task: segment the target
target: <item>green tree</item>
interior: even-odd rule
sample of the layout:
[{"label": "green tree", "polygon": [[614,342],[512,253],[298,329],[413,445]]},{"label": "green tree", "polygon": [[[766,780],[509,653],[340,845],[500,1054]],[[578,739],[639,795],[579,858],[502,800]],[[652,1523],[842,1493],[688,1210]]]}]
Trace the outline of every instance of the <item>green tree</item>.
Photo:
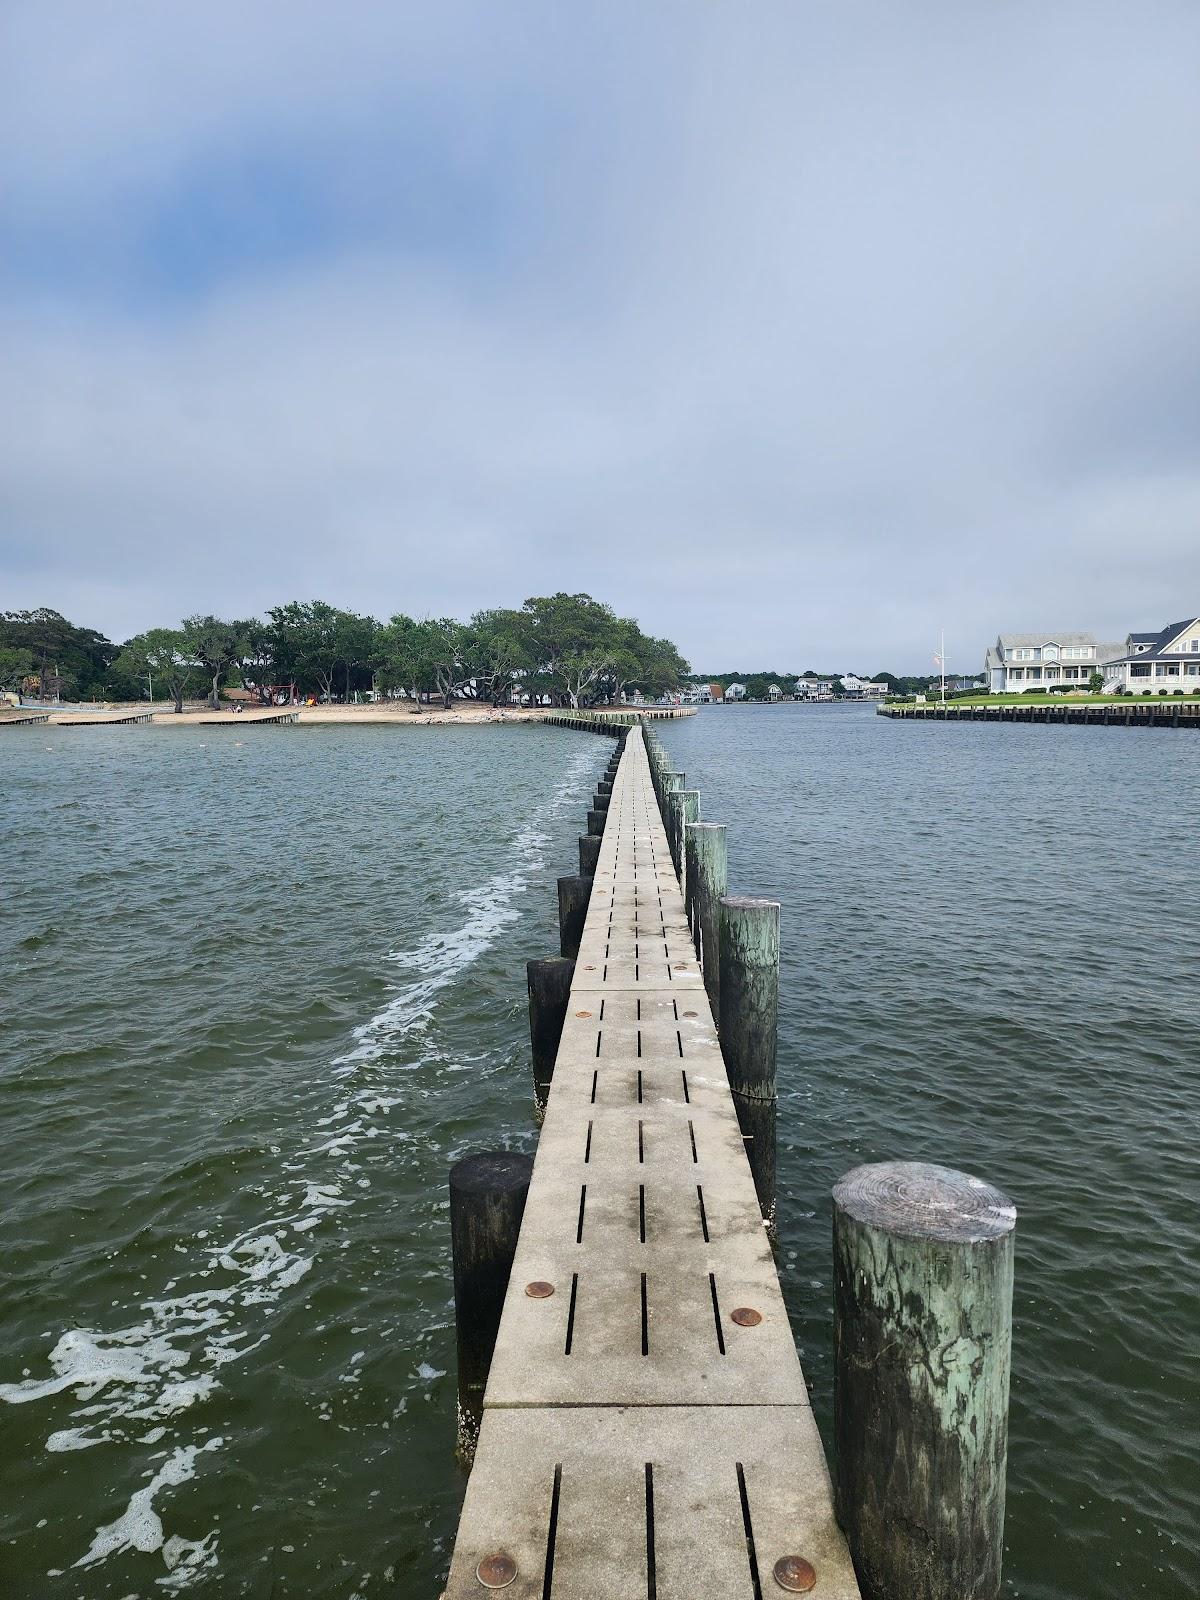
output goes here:
[{"label": "green tree", "polygon": [[149,694],[155,681],[173,699],[175,713],[182,713],[185,693],[198,677],[198,664],[188,636],[184,631],[160,628],[150,630],[127,641],[114,664],[116,670],[146,684]]},{"label": "green tree", "polygon": [[1104,685],[1104,680],[1102,675],[1099,671],[1094,671],[1090,674],[1088,688],[1093,693],[1100,693]]},{"label": "green tree", "polygon": [[188,650],[210,679],[209,704],[214,709],[218,709],[220,684],[232,664],[241,660],[247,649],[247,635],[256,625],[247,621],[227,621],[211,615],[196,615],[183,619],[182,628]]},{"label": "green tree", "polygon": [[348,704],[351,699],[353,678],[358,670],[370,672],[380,625],[373,617],[343,610],[338,615],[335,631],[341,662],[345,671],[345,699]]},{"label": "green tree", "polygon": [[425,625],[404,614],[396,614],[376,635],[372,662],[377,680],[382,681],[386,694],[402,688],[419,706],[421,694],[432,691],[436,683],[431,634]]},{"label": "green tree", "polygon": [[560,592],[552,596],[527,598],[522,609],[524,638],[538,678],[577,709],[585,696],[611,671],[616,656],[623,647],[619,622],[611,608],[584,593],[572,594]]},{"label": "green tree", "polygon": [[643,637],[641,652],[641,666],[636,685],[651,698],[658,698],[677,691],[686,679],[689,665],[671,640],[648,638]]},{"label": "green tree", "polygon": [[514,610],[498,608],[474,613],[469,624],[465,650],[481,697],[486,697],[494,707],[510,699],[513,687],[530,668],[531,663],[524,635],[522,614]]},{"label": "green tree", "polygon": [[39,698],[48,699],[56,692],[66,697],[93,695],[103,688],[110,667],[118,654],[118,647],[100,633],[73,625],[60,613],[50,608],[0,612],[0,647],[28,650],[34,659],[32,669],[39,677]]},{"label": "green tree", "polygon": [[23,680],[34,673],[34,658],[31,650],[0,645],[0,690],[19,691]]},{"label": "green tree", "polygon": [[316,688],[322,698],[332,700],[334,679],[338,668],[354,650],[353,631],[347,620],[354,616],[322,601],[292,602],[268,611],[273,638],[273,657],[280,680],[295,681],[305,689]]}]

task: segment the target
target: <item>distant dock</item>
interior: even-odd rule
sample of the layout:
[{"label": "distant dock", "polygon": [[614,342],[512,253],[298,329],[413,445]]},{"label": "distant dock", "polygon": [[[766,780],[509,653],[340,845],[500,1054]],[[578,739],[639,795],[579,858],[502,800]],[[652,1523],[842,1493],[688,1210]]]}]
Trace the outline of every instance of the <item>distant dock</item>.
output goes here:
[{"label": "distant dock", "polygon": [[1106,727],[1187,727],[1200,730],[1200,702],[1174,703],[1166,700],[1161,702],[1131,702],[1125,705],[1115,701],[1099,705],[1071,702],[1060,704],[967,705],[943,704],[878,706],[877,713],[890,719],[924,721],[1033,723]]}]

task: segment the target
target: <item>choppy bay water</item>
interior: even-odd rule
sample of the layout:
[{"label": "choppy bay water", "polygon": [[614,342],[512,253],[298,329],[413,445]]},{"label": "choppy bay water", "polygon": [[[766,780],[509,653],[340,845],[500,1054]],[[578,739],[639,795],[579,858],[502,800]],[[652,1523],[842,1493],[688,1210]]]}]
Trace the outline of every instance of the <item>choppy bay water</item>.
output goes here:
[{"label": "choppy bay water", "polygon": [[1033,1600],[1191,1600],[1200,1593],[1200,877],[1194,818],[1200,791],[1200,738],[1174,731],[891,723],[866,706],[715,707],[659,731],[710,821],[727,821],[732,886],[782,900],[779,1231],[785,1293],[824,1435],[831,1421],[830,1186],[858,1162],[908,1157],[962,1167],[1003,1186],[1019,1205],[1005,1594]]},{"label": "choppy bay water", "polygon": [[451,1162],[472,1149],[533,1143],[523,958],[557,948],[554,876],[572,868],[585,800],[612,746],[553,728],[114,729],[8,730],[0,764],[5,820],[0,1118],[3,1128],[3,1304],[0,1349],[0,1596],[146,1596],[195,1590],[216,1596],[434,1595],[446,1567],[463,1482],[453,1459],[453,1340],[445,1180]]},{"label": "choppy bay water", "polygon": [[[0,1114],[5,1135],[0,1380],[0,1596],[432,1596],[445,1569],[463,1484],[453,1461],[453,1355],[444,1174],[458,1154],[495,1143],[533,1147],[522,960],[555,947],[554,876],[572,869],[584,802],[610,746],[557,729],[10,729],[0,756],[5,823]],[[1196,1111],[1200,1090],[1194,813],[1200,740],[1165,731],[891,725],[864,708],[717,708],[663,732],[713,820],[728,820],[734,887],[784,900],[780,1268],[821,1423],[830,1401],[828,1188],[855,1161],[906,1155],[961,1164],[1009,1188],[1020,1208],[1006,1593],[1048,1600],[1194,1596],[1200,1590]]]}]

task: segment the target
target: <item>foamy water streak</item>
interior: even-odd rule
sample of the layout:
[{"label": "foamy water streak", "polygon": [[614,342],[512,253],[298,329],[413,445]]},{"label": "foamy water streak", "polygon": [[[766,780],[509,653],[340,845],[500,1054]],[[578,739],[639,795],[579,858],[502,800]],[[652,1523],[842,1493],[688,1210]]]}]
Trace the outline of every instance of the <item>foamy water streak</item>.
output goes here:
[{"label": "foamy water streak", "polygon": [[161,1297],[139,1301],[135,1317],[116,1329],[71,1328],[61,1335],[47,1357],[51,1374],[0,1385],[0,1401],[29,1405],[74,1390],[73,1425],[48,1434],[45,1448],[53,1454],[108,1445],[148,1447],[146,1486],[133,1494],[122,1514],[101,1528],[75,1565],[89,1568],[122,1551],[160,1552],[164,1569],[155,1585],[174,1592],[201,1581],[217,1567],[217,1528],[195,1538],[166,1533],[153,1500],[160,1489],[178,1486],[196,1475],[196,1459],[228,1442],[199,1428],[186,1443],[186,1413],[220,1386],[220,1369],[261,1347],[271,1336],[272,1313],[285,1292],[314,1269],[320,1243],[340,1246],[345,1229],[319,1240],[318,1229],[340,1218],[370,1182],[356,1157],[368,1141],[384,1140],[399,1151],[409,1135],[389,1125],[389,1114],[405,1100],[402,1076],[443,1055],[432,1038],[423,1041],[419,1061],[394,1060],[397,1046],[432,1022],[437,996],[454,985],[520,915],[517,901],[542,866],[550,821],[574,802],[595,754],[588,749],[575,754],[558,786],[508,846],[506,867],[458,898],[468,913],[460,926],[425,938],[387,958],[400,974],[411,974],[381,1010],[353,1032],[354,1045],[331,1062],[341,1092],[326,1114],[313,1121],[313,1138],[280,1160],[280,1185],[268,1198],[268,1215],[230,1239],[211,1243],[205,1230],[195,1236],[197,1259],[164,1285]]}]

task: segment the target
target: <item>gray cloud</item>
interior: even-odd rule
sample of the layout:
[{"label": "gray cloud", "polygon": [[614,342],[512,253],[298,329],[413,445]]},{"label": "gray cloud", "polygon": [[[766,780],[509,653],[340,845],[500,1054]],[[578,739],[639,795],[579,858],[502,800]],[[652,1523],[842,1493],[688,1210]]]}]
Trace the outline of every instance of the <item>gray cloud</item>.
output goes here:
[{"label": "gray cloud", "polygon": [[[0,181],[12,197],[14,267],[0,275],[3,604],[51,603],[118,636],[198,608],[240,613],[312,593],[375,613],[462,611],[560,587],[587,588],[676,638],[697,667],[924,666],[944,624],[953,666],[974,666],[999,628],[1069,624],[1115,636],[1200,605],[1198,191],[1200,17],[1187,5],[833,7],[640,8],[285,6],[108,7],[12,6],[0,128]],[[212,226],[212,207],[234,183],[291,229],[280,249],[252,228]]]}]

